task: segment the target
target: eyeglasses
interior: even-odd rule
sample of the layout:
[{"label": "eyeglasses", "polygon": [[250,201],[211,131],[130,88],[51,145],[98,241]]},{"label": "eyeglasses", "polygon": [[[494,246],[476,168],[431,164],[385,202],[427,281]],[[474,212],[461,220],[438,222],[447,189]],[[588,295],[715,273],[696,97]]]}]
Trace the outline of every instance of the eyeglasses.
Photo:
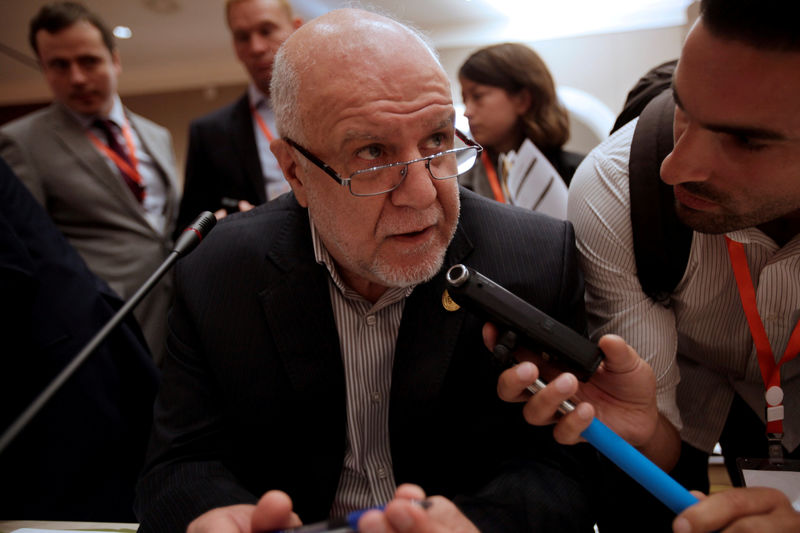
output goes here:
[{"label": "eyeglasses", "polygon": [[404,162],[399,162],[372,167],[354,172],[345,179],[319,158],[289,138],[284,136],[285,141],[342,186],[348,186],[349,190],[352,195],[360,197],[375,196],[389,192],[399,187],[408,174],[408,165],[423,161],[432,179],[443,180],[454,178],[472,168],[479,154],[483,149],[480,145],[456,129],[456,137],[463,142],[465,146],[458,147],[428,156]]}]

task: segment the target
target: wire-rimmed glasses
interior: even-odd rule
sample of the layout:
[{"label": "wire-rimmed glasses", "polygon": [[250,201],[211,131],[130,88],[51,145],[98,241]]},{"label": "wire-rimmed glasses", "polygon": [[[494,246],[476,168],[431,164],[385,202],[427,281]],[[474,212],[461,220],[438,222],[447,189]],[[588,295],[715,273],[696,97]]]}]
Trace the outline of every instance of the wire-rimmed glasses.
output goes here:
[{"label": "wire-rimmed glasses", "polygon": [[472,168],[479,154],[483,149],[480,145],[458,130],[455,130],[456,136],[464,145],[428,156],[408,161],[387,164],[356,171],[346,178],[342,177],[322,160],[288,137],[284,137],[285,141],[342,186],[347,186],[351,194],[358,197],[375,196],[389,192],[399,187],[407,175],[409,165],[424,161],[431,178],[438,180],[444,180],[454,178]]}]

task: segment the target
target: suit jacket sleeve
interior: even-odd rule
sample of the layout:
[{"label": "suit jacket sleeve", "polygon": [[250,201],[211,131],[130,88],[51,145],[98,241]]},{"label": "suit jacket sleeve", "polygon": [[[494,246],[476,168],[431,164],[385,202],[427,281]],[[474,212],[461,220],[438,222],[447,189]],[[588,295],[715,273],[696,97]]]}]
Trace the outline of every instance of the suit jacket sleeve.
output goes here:
[{"label": "suit jacket sleeve", "polygon": [[45,199],[46,197],[43,184],[30,162],[30,158],[26,157],[21,146],[10,137],[0,132],[0,155],[5,161],[19,180],[23,182],[36,199],[41,205],[45,205]]}]

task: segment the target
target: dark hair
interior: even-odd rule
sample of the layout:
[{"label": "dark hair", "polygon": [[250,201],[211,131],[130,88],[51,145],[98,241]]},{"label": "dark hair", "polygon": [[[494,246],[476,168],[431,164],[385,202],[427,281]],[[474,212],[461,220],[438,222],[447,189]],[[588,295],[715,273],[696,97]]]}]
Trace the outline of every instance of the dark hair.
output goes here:
[{"label": "dark hair", "polygon": [[558,100],[553,79],[546,65],[536,52],[524,45],[515,43],[503,43],[478,50],[471,55],[460,68],[459,76],[479,84],[502,88],[510,94],[516,94],[523,89],[530,92],[531,104],[529,110],[522,118],[521,125],[527,137],[542,150],[561,148],[569,138],[569,121],[567,112]]},{"label": "dark hair", "polygon": [[757,48],[782,51],[800,51],[800,32],[797,27],[800,16],[800,4],[794,0],[701,0],[700,9],[703,25],[714,35],[724,39],[736,40]]},{"label": "dark hair", "polygon": [[58,2],[43,6],[31,21],[29,31],[29,42],[37,57],[39,54],[36,37],[39,30],[44,30],[50,33],[56,33],[80,21],[87,21],[100,31],[103,42],[111,53],[115,48],[115,41],[112,33],[99,16],[89,10],[81,4],[74,2]]}]

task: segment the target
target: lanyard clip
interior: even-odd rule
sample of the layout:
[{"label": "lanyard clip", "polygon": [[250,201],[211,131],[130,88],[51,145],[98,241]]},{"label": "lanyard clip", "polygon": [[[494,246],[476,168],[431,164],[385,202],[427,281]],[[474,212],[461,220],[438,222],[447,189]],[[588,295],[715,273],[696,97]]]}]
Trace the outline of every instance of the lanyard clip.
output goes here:
[{"label": "lanyard clip", "polygon": [[769,459],[770,463],[782,463],[784,459],[782,443],[783,433],[767,433],[768,447]]}]

